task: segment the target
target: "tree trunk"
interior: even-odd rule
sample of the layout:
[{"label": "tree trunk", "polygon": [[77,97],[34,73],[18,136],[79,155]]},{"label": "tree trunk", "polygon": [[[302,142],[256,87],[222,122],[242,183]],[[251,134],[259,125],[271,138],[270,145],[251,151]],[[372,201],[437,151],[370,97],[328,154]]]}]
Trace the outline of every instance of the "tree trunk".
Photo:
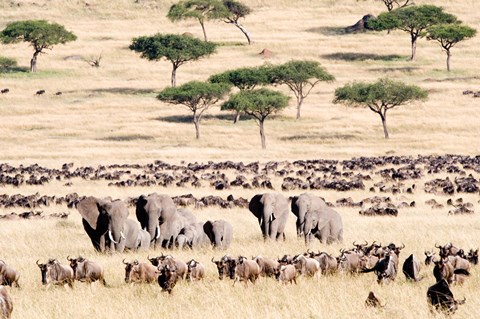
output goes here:
[{"label": "tree trunk", "polygon": [[204,41],[208,41],[207,38],[207,36],[205,28],[204,23],[203,21],[199,21],[202,28],[203,33],[204,37]]},{"label": "tree trunk", "polygon": [[36,72],[36,68],[37,58],[40,52],[41,51],[35,51],[31,60],[31,66],[30,71],[32,72]]},{"label": "tree trunk", "polygon": [[238,28],[239,28],[242,33],[244,34],[247,39],[249,45],[251,45],[251,39],[246,29],[241,25],[235,22],[234,21],[234,25]]},{"label": "tree trunk", "polygon": [[451,54],[450,50],[446,50],[447,56],[447,61],[446,59],[447,67],[447,71],[450,72],[450,62]]},{"label": "tree trunk", "polygon": [[300,119],[301,113],[301,108],[303,101],[303,97],[300,93],[299,96],[297,98],[297,111],[296,118],[297,120]]},{"label": "tree trunk", "polygon": [[176,86],[176,74],[177,66],[174,65],[172,69],[171,80],[171,86],[174,87]]},{"label": "tree trunk", "polygon": [[264,128],[264,119],[260,120],[259,119],[260,135],[261,139],[262,149],[266,149],[266,142]]},{"label": "tree trunk", "polygon": [[196,138],[197,140],[200,139],[200,122],[199,124],[200,120],[199,117],[198,117],[195,112],[194,114],[193,121],[195,126],[196,134]]},{"label": "tree trunk", "polygon": [[233,123],[235,124],[240,120],[241,112],[242,111],[236,111],[235,117]]},{"label": "tree trunk", "polygon": [[386,117],[386,113],[382,114],[380,112],[380,115],[382,122],[385,138],[385,139],[389,139],[388,129],[387,128]]},{"label": "tree trunk", "polygon": [[411,48],[412,50],[411,61],[415,61],[416,59],[416,45],[417,37],[416,35],[412,35],[411,38]]}]

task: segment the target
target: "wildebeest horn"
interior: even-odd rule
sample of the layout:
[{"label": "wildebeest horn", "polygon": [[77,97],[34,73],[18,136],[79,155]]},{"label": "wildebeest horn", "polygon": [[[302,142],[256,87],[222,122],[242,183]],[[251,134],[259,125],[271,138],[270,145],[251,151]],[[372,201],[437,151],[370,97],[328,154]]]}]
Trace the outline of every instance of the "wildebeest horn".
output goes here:
[{"label": "wildebeest horn", "polygon": [[368,245],[368,241],[365,240],[365,242],[364,246],[367,246]]},{"label": "wildebeest horn", "polygon": [[356,241],[354,241],[353,244],[355,246],[357,246]]},{"label": "wildebeest horn", "polygon": [[405,245],[402,241],[402,247],[397,247],[397,249],[404,249],[405,247]]},{"label": "wildebeest horn", "polygon": [[211,259],[212,264],[213,263],[215,263],[214,258],[213,256]]},{"label": "wildebeest horn", "polygon": [[36,262],[37,266],[40,266],[38,262],[40,261],[38,259]]},{"label": "wildebeest horn", "polygon": [[127,265],[128,263],[125,262],[125,257],[122,261],[123,263]]},{"label": "wildebeest horn", "polygon": [[74,259],[69,258],[69,254],[67,257],[68,262],[69,261],[72,261]]},{"label": "wildebeest horn", "polygon": [[439,244],[438,246],[436,242],[435,244],[436,249],[437,248],[441,248],[441,246]]}]

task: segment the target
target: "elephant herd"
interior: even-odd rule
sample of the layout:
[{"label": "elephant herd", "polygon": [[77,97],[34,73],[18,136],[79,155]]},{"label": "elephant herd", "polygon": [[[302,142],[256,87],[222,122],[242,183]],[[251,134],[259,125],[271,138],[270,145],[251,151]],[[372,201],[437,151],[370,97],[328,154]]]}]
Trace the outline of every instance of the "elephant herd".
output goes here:
[{"label": "elephant herd", "polygon": [[122,252],[128,250],[147,249],[151,247],[188,247],[192,248],[209,245],[223,249],[229,248],[233,235],[233,227],[227,222],[222,220],[199,222],[191,212],[185,209],[177,209],[172,199],[167,195],[161,195],[154,193],[147,196],[139,196],[136,207],[136,215],[138,222],[128,218],[129,213],[127,205],[121,200],[113,200],[109,197],[105,198],[86,197],[78,202],[77,209],[81,215],[84,228],[96,250],[102,252]]},{"label": "elephant herd", "polygon": [[[230,246],[233,236],[233,229],[231,224],[223,220],[199,222],[193,214],[186,209],[178,209],[171,197],[165,194],[152,193],[146,196],[141,194],[136,203],[136,215],[138,222],[128,218],[129,212],[126,204],[120,200],[113,200],[109,197],[100,199],[92,196],[84,198],[78,202],[77,208],[82,217],[83,226],[95,249],[100,252],[111,251],[123,252],[125,249],[132,250],[160,247],[166,248],[177,247],[181,248],[188,247],[192,248],[211,245],[216,248],[226,249]],[[285,240],[285,229],[290,211],[297,217],[296,224],[297,236],[304,236],[307,246],[315,237],[325,244],[343,241],[343,223],[340,214],[328,206],[322,198],[306,193],[288,198],[279,193],[256,194],[249,202],[249,210],[257,219],[264,239]]]}]

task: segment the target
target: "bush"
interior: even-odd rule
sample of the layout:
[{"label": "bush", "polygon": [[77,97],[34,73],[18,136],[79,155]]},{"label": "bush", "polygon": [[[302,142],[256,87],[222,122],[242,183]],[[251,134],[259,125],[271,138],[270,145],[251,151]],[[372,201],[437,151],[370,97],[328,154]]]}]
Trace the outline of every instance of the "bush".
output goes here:
[{"label": "bush", "polygon": [[0,71],[4,71],[2,72],[8,71],[13,68],[17,66],[17,62],[15,59],[7,57],[0,56]]}]

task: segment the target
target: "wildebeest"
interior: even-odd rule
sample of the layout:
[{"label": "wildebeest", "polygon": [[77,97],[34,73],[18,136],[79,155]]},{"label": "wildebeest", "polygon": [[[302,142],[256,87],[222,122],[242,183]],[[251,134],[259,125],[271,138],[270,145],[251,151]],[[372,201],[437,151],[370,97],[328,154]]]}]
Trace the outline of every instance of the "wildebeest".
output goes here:
[{"label": "wildebeest", "polygon": [[316,259],[319,263],[322,276],[323,275],[336,273],[338,269],[338,266],[337,259],[333,257],[325,252],[318,252],[317,254],[311,253],[310,252],[310,257]]},{"label": "wildebeest", "polygon": [[163,266],[159,266],[159,269],[160,273],[157,279],[159,285],[162,289],[162,291],[167,291],[170,295],[172,291],[172,290],[176,284],[177,280],[176,268],[175,266],[171,267],[169,266],[171,265],[167,264]]},{"label": "wildebeest", "polygon": [[6,288],[2,286],[0,286],[0,318],[4,319],[8,319],[11,318],[11,314],[13,310],[13,303],[11,298]]},{"label": "wildebeest", "polygon": [[466,298],[459,301],[455,300],[453,294],[450,289],[448,283],[444,278],[435,284],[429,287],[427,293],[427,297],[429,302],[437,311],[442,312],[446,314],[452,314],[458,309],[458,305],[465,304]]},{"label": "wildebeest", "polygon": [[136,260],[132,262],[125,262],[125,259],[122,260],[125,265],[125,279],[124,279],[126,283],[150,283],[154,282],[157,278],[158,274],[157,268],[148,263],[140,262]]},{"label": "wildebeest", "polygon": [[176,277],[179,279],[185,279],[188,269],[187,264],[183,261],[170,255],[163,255],[156,257],[152,258],[148,258],[149,260],[152,264],[160,269],[160,266],[164,267],[167,263],[169,265],[171,269],[173,269],[175,265]]},{"label": "wildebeest", "polygon": [[205,270],[203,264],[193,259],[187,262],[187,264],[188,268],[186,278],[187,280],[194,281],[202,280],[204,276],[205,272]]},{"label": "wildebeest", "polygon": [[36,95],[38,96],[41,95],[45,94],[45,90],[41,89],[42,90],[37,90],[35,94]]},{"label": "wildebeest", "polygon": [[425,261],[425,265],[429,265],[437,261],[438,261],[437,257],[435,256],[436,252],[424,251],[425,257],[426,255]]},{"label": "wildebeest", "polygon": [[380,284],[386,282],[395,280],[397,274],[398,266],[398,256],[393,251],[389,251],[384,258],[380,259],[375,265],[375,266],[370,269],[366,268],[362,270],[362,273],[374,272],[377,276],[377,282]]},{"label": "wildebeest", "polygon": [[235,277],[233,285],[238,281],[244,281],[246,286],[250,280],[254,285],[260,274],[260,267],[254,260],[249,260],[245,257],[241,256],[236,260]]},{"label": "wildebeest", "polygon": [[351,274],[358,273],[361,269],[362,267],[361,256],[359,253],[352,251],[346,251],[342,249],[341,251],[340,249],[341,255],[337,258],[338,266],[338,270],[343,273],[347,273]]},{"label": "wildebeest", "polygon": [[433,270],[434,278],[435,276],[437,282],[442,281],[440,280],[445,279],[449,284],[453,282],[454,280],[454,268],[450,261],[446,258],[441,258],[439,261],[435,262],[435,265]]},{"label": "wildebeest", "polygon": [[69,266],[62,265],[55,259],[49,259],[46,264],[38,263],[39,260],[36,261],[37,266],[40,268],[41,272],[42,280],[42,284],[47,285],[51,283],[57,285],[62,285],[67,284],[71,287],[73,287],[74,277],[73,269]]},{"label": "wildebeest", "polygon": [[211,258],[212,263],[216,264],[219,276],[219,279],[222,280],[224,276],[229,276],[229,265],[228,261],[232,258],[226,255],[219,260],[217,261],[216,262],[212,256],[212,260]]},{"label": "wildebeest", "polygon": [[1,94],[5,94],[9,92],[9,89],[7,88],[2,89],[1,92],[0,90]]},{"label": "wildebeest", "polygon": [[475,265],[479,264],[478,263],[478,255],[479,249],[473,250],[474,249],[470,249],[470,250],[466,257],[469,262]]},{"label": "wildebeest", "polygon": [[420,267],[420,263],[416,257],[412,254],[404,261],[404,263],[402,269],[404,274],[405,274],[407,280],[408,280],[418,281],[422,279],[419,277]]},{"label": "wildebeest", "polygon": [[380,301],[375,295],[372,291],[370,291],[368,296],[366,300],[365,301],[365,306],[368,307],[383,307],[380,302]]},{"label": "wildebeest", "polygon": [[18,272],[12,267],[8,265],[2,260],[0,260],[0,285],[6,285],[10,286],[19,287],[19,285],[18,281],[20,276]]},{"label": "wildebeest", "polygon": [[277,261],[273,259],[267,258],[261,256],[257,256],[252,258],[259,266],[260,268],[260,275],[262,276],[273,277],[275,274],[275,270],[278,266],[279,265],[278,261]]},{"label": "wildebeest", "polygon": [[296,279],[297,275],[297,271],[293,265],[289,264],[285,265],[279,265],[276,270],[275,272],[275,276],[277,280],[281,283],[285,284],[289,283],[293,283],[297,284]]},{"label": "wildebeest", "polygon": [[101,283],[106,287],[106,282],[104,278],[104,272],[102,266],[95,262],[84,258],[80,256],[77,258],[71,258],[67,257],[67,260],[70,261],[70,265],[74,272],[75,279],[81,282],[85,282],[90,283],[97,281]]},{"label": "wildebeest", "polygon": [[320,263],[315,259],[301,255],[298,255],[294,257],[292,262],[295,267],[300,274],[304,276],[312,277],[316,276],[318,278],[320,274]]}]

